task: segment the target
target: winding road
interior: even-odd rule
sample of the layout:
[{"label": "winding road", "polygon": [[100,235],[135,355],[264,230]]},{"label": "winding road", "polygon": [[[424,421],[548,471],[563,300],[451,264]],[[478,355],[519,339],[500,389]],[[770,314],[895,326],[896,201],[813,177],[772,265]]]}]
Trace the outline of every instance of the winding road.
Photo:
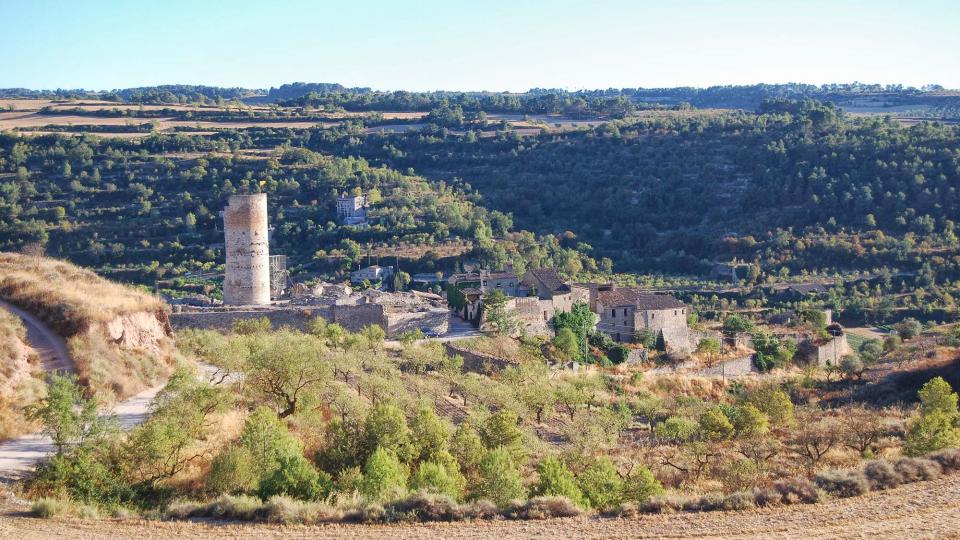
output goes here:
[{"label": "winding road", "polygon": [[[22,478],[33,470],[37,463],[44,460],[54,452],[52,439],[40,432],[35,432],[0,443],[0,482],[12,482]],[[40,358],[43,369],[48,373],[58,371],[74,372],[74,366],[64,340],[34,316],[22,309],[0,300],[0,307],[9,311],[20,318],[27,330],[28,343],[37,353]],[[153,398],[164,386],[160,385],[144,391],[115,405],[112,409],[102,414],[117,417],[121,430],[127,430],[145,421],[148,415],[149,406]]]}]

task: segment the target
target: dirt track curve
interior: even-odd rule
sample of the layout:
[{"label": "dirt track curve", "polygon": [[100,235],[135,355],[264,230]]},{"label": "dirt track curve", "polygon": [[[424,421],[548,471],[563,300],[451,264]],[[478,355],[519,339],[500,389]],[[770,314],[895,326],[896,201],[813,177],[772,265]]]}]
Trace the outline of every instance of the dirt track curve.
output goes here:
[{"label": "dirt track curve", "polygon": [[70,358],[69,352],[63,339],[47,327],[37,318],[25,310],[0,300],[0,309],[5,309],[20,318],[26,328],[28,344],[35,350],[41,362],[43,369],[48,372],[58,371],[73,372],[74,366]]},{"label": "dirt track curve", "polygon": [[801,538],[805,539],[892,538],[898,540],[960,538],[960,475],[854,498],[830,501],[814,505],[804,505],[739,512],[688,513],[646,516],[636,519],[575,518],[538,521],[509,521],[429,524],[290,526],[185,522],[159,522],[139,520],[48,520],[26,517],[12,509],[0,514],[0,538],[31,540],[51,538],[92,539],[148,539],[175,538],[185,540],[206,538],[271,540],[283,538],[302,539],[447,539],[452,540],[488,538],[513,539],[721,538],[732,539]]}]

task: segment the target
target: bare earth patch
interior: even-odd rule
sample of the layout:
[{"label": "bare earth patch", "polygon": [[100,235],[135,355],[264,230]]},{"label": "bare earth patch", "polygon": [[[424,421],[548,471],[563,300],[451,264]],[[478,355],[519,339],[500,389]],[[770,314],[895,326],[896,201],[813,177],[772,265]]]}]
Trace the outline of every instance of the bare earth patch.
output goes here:
[{"label": "bare earth patch", "polygon": [[0,517],[0,536],[28,540],[58,537],[80,539],[124,538],[154,539],[159,538],[197,539],[204,538],[259,539],[291,538],[318,539],[336,538],[403,539],[407,538],[446,539],[512,538],[541,540],[545,538],[609,539],[624,538],[725,538],[749,539],[770,538],[894,538],[901,540],[928,538],[960,538],[960,481],[954,476],[939,480],[914,484],[888,491],[812,505],[803,505],[738,512],[690,513],[645,516],[637,519],[608,519],[592,517],[526,521],[377,525],[286,526],[259,524],[224,524],[193,522],[159,522],[140,520],[48,520],[26,517],[16,511],[24,505],[8,504]]}]

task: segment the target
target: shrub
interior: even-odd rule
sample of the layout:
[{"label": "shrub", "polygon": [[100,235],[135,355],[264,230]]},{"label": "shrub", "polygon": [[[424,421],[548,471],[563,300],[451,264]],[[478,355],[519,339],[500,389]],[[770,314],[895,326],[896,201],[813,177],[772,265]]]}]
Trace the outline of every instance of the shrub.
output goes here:
[{"label": "shrub", "polygon": [[863,471],[866,478],[870,485],[871,489],[878,490],[888,489],[896,487],[900,484],[900,476],[895,470],[892,464],[886,461],[878,461],[870,461],[864,466]]},{"label": "shrub", "polygon": [[257,474],[254,470],[252,455],[247,448],[236,446],[229,446],[213,460],[205,482],[208,490],[216,494],[230,494],[250,492],[256,489],[259,479]]},{"label": "shrub", "polygon": [[459,496],[460,488],[460,483],[451,476],[443,465],[431,462],[424,462],[419,465],[416,471],[411,477],[409,482],[409,486],[412,491],[418,491],[427,493],[440,494],[455,498]]},{"label": "shrub", "polygon": [[515,460],[523,455],[523,449],[524,435],[518,426],[519,422],[517,414],[508,410],[501,410],[488,417],[481,427],[480,435],[485,446],[490,449],[501,447],[509,450]]},{"label": "shrub", "polygon": [[620,504],[623,498],[624,483],[610,459],[605,457],[601,457],[596,459],[585,468],[578,477],[579,486],[590,506],[600,511],[606,511]]},{"label": "shrub", "polygon": [[498,505],[503,506],[512,500],[524,498],[525,492],[520,473],[517,468],[510,453],[505,449],[501,447],[488,452],[479,465],[481,480],[474,493],[479,498],[486,498]]},{"label": "shrub", "polygon": [[730,438],[734,432],[734,427],[727,417],[719,407],[713,407],[702,414],[699,419],[699,429],[703,438],[709,441],[721,441]]},{"label": "shrub", "polygon": [[645,467],[641,466],[627,477],[623,485],[623,499],[640,503],[647,502],[651,497],[663,494],[664,490],[662,485],[653,475],[650,470]]},{"label": "shrub", "polygon": [[289,524],[310,524],[339,521],[344,517],[339,511],[323,503],[299,501],[285,496],[273,496],[267,502],[263,504],[258,512],[258,517],[268,523]]},{"label": "shrub", "polygon": [[420,521],[452,521],[462,519],[463,514],[455,500],[445,495],[422,493],[418,493],[411,496],[395,501],[385,509],[388,514],[399,514]]},{"label": "shrub", "polygon": [[715,511],[722,509],[724,498],[722,494],[714,493],[710,493],[700,497],[692,498],[685,501],[682,506],[684,511],[701,512]]},{"label": "shrub", "polygon": [[413,458],[416,451],[413,441],[412,433],[407,423],[404,413],[395,405],[384,403],[375,406],[369,413],[365,421],[364,430],[366,441],[366,447],[370,449],[381,449],[390,452],[402,462],[407,463]]},{"label": "shrub", "polygon": [[895,463],[894,468],[899,476],[901,483],[909,483],[927,480],[932,480],[938,478],[942,474],[942,470],[938,462],[929,459],[905,457],[900,459]]},{"label": "shrub", "polygon": [[937,410],[923,414],[911,423],[908,430],[904,451],[908,456],[921,456],[931,452],[945,448],[960,446],[960,428],[955,425],[956,414],[951,414]]},{"label": "shrub", "polygon": [[234,321],[231,329],[233,333],[243,335],[249,335],[265,333],[271,331],[272,327],[271,321],[266,317],[258,317],[260,318],[240,319]]},{"label": "shrub", "polygon": [[941,377],[935,377],[928,381],[918,392],[918,397],[921,403],[921,414],[927,414],[938,411],[950,414],[957,414],[958,394],[952,390],[951,386]]},{"label": "shrub", "polygon": [[360,493],[362,490],[364,477],[363,472],[359,467],[351,467],[341,471],[335,483],[334,488],[338,493],[349,495],[355,493]]},{"label": "shrub", "polygon": [[531,488],[531,494],[535,496],[558,496],[565,497],[577,504],[585,504],[583,493],[578,486],[572,473],[562,461],[553,457],[547,457],[536,466],[539,477],[537,481]]},{"label": "shrub", "polygon": [[675,416],[671,416],[664,421],[656,425],[654,432],[657,437],[663,440],[676,443],[686,442],[692,439],[696,434],[698,427],[697,423],[687,418]]},{"label": "shrub", "polygon": [[497,515],[497,506],[490,500],[482,499],[471,502],[460,507],[460,511],[463,519],[478,519],[487,520],[494,519]]},{"label": "shrub", "polygon": [[761,412],[766,415],[770,422],[775,425],[779,425],[789,423],[793,418],[793,405],[788,395],[782,390],[773,387],[769,387],[764,389],[760,389],[752,393],[747,397],[746,402],[752,404]]},{"label": "shrub", "polygon": [[863,472],[854,470],[827,470],[818,474],[815,479],[816,485],[828,493],[838,497],[851,497],[861,495],[869,491],[870,486]]},{"label": "shrub", "polygon": [[300,453],[281,457],[277,468],[268,476],[262,480],[258,489],[258,495],[263,499],[268,499],[272,497],[282,495],[304,500],[317,500],[327,496],[331,490],[332,484],[330,477],[325,472],[317,471]]},{"label": "shrub", "polygon": [[943,449],[932,453],[926,456],[940,465],[944,473],[949,473],[960,472],[960,449],[956,448],[951,448],[947,449]]},{"label": "shrub", "polygon": [[65,517],[77,517],[85,519],[95,519],[100,517],[97,507],[85,504],[64,500],[52,498],[41,498],[33,503],[31,507],[31,513],[42,518]]},{"label": "shrub", "polygon": [[504,510],[503,515],[509,519],[525,519],[534,520],[565,517],[575,517],[582,513],[581,509],[570,499],[560,496],[544,496],[542,497],[535,497],[525,502],[514,501]]},{"label": "shrub", "polygon": [[651,513],[666,514],[679,512],[683,507],[685,500],[677,496],[660,496],[652,498],[639,507],[643,513]]},{"label": "shrub", "polygon": [[765,434],[768,430],[768,426],[769,422],[767,418],[756,406],[751,403],[746,403],[736,408],[736,413],[733,417],[732,422],[737,436],[741,437],[756,436]]},{"label": "shrub", "polygon": [[285,424],[277,418],[277,414],[268,407],[260,406],[247,419],[238,441],[239,446],[249,450],[253,463],[254,470],[259,472],[262,478],[268,476],[277,468],[281,457],[300,453],[300,443],[289,432]]},{"label": "shrub", "polygon": [[756,507],[754,496],[752,493],[744,491],[739,491],[727,495],[723,500],[721,505],[723,510],[728,511],[738,511],[750,509]]},{"label": "shrub", "polygon": [[381,501],[399,496],[404,493],[408,474],[406,468],[392,451],[378,448],[368,459],[364,469],[364,479],[362,489],[363,494],[373,500]]},{"label": "shrub", "polygon": [[774,483],[773,489],[780,494],[781,502],[785,504],[789,504],[802,503],[809,504],[818,502],[819,496],[815,485],[810,481],[804,478],[789,479],[781,480]]}]

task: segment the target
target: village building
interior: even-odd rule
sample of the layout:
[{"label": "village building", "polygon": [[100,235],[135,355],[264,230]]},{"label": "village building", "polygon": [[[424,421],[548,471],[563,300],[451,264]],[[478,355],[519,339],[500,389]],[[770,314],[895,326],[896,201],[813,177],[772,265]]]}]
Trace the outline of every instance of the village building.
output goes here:
[{"label": "village building", "polygon": [[509,268],[503,271],[495,271],[480,269],[474,271],[450,275],[448,283],[459,288],[469,287],[478,289],[485,294],[498,289],[508,296],[517,296],[519,291],[519,277]]},{"label": "village building", "polygon": [[337,215],[341,222],[347,225],[363,225],[367,223],[367,218],[366,197],[363,195],[350,195],[345,193],[337,198]]},{"label": "village building", "polygon": [[692,347],[689,330],[687,324],[687,305],[670,295],[649,293],[633,288],[600,285],[589,289],[594,292],[594,312],[599,315],[597,330],[606,334],[617,342],[633,342],[638,331],[647,330],[653,333],[658,341],[662,340],[667,351],[690,352]]},{"label": "village building", "polygon": [[351,272],[351,283],[361,283],[366,280],[370,283],[383,282],[392,277],[394,273],[392,266],[386,266],[373,265]]}]

